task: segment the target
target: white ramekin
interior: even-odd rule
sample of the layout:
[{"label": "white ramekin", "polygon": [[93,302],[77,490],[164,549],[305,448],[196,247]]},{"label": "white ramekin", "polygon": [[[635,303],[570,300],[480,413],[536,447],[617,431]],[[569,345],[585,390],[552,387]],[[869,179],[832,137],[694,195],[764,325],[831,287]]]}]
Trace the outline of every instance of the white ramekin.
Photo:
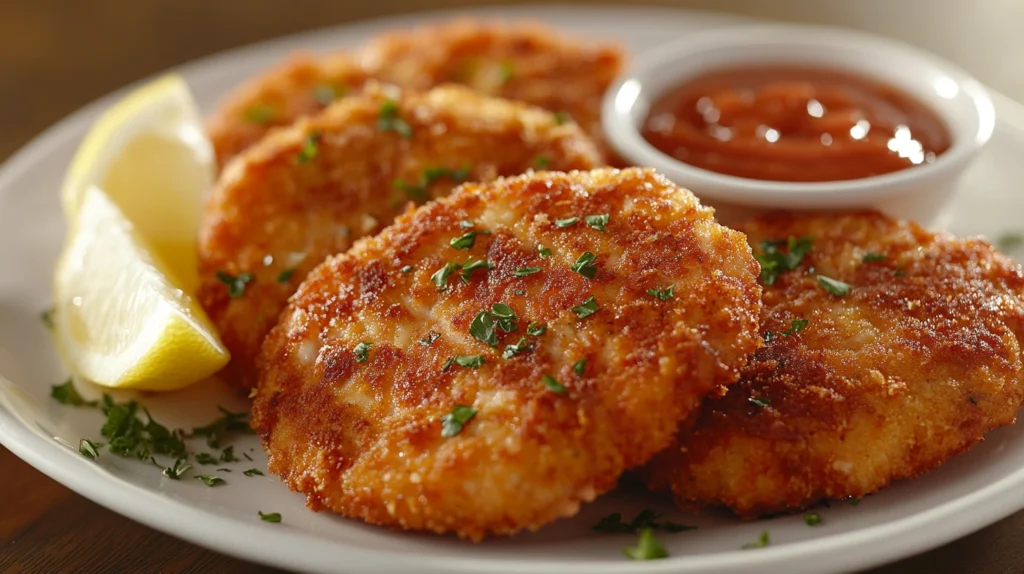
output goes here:
[{"label": "white ramekin", "polygon": [[[995,120],[992,102],[983,86],[963,70],[931,54],[899,42],[841,29],[792,25],[753,25],[718,29],[689,36],[635,57],[634,65],[606,94],[601,115],[609,142],[629,163],[655,168],[680,185],[693,190],[706,204],[716,207],[724,220],[767,209],[824,210],[876,208],[895,216],[931,223],[955,190],[959,176],[991,136]],[[639,130],[654,101],[667,91],[694,77],[716,70],[760,66],[792,66],[820,68],[854,74],[894,86],[930,107],[945,123],[953,140],[950,148],[932,163],[891,173],[854,180],[808,183],[763,181],[715,173],[683,163],[657,150],[643,138]]]}]

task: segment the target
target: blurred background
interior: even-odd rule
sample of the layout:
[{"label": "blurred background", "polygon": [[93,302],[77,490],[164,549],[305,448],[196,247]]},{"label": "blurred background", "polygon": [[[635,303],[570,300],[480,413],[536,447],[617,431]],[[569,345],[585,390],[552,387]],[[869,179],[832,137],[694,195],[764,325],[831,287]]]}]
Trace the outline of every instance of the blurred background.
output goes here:
[{"label": "blurred background", "polygon": [[[85,104],[121,86],[179,64],[223,50],[282,35],[363,19],[419,11],[527,2],[482,0],[193,0],[0,0],[0,162],[50,125]],[[32,572],[151,572],[272,572],[205,551],[127,521],[73,493],[35,471],[0,446],[0,491],[20,494],[0,515],[0,573],[15,572],[19,563]],[[766,19],[839,25],[865,30],[911,42],[961,65],[991,88],[1024,103],[1024,68],[1019,59],[1024,53],[1024,0],[665,0],[655,1],[561,0],[561,4],[605,4],[634,5],[649,4],[728,12]],[[965,539],[875,572],[1021,572],[1024,566],[1018,535],[1024,531],[1024,513],[1019,513]]]},{"label": "blurred background", "polygon": [[[277,36],[367,18],[417,11],[526,2],[487,0],[245,0],[0,0],[0,137],[0,158],[6,157],[41,130],[86,103],[125,84],[164,69],[212,53]],[[568,4],[614,4],[625,5],[656,4],[736,13],[763,18],[844,25],[894,37],[919,45],[965,67],[987,85],[1016,100],[1024,102],[1024,69],[1017,57],[1024,54],[1024,0],[664,0],[649,2],[594,0],[564,0]]]}]

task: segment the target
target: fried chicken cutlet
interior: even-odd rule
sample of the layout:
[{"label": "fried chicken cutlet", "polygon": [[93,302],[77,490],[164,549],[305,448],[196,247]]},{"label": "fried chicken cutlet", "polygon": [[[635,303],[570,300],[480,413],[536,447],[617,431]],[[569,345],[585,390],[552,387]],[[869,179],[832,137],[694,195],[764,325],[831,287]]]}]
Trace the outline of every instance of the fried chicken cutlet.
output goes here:
[{"label": "fried chicken cutlet", "polygon": [[500,24],[463,19],[383,34],[361,49],[320,56],[299,53],[232,92],[208,122],[207,130],[221,165],[253,143],[272,127],[287,125],[296,119],[322,109],[337,98],[356,93],[370,79],[410,89],[424,90],[446,83],[461,83],[484,94],[526,102],[559,114],[559,121],[574,120],[601,143],[600,106],[604,92],[623,67],[622,49],[610,44],[586,44],[563,38],[560,33],[538,23]]},{"label": "fried chicken cutlet", "polygon": [[614,487],[622,471],[644,463],[673,439],[678,424],[712,387],[731,382],[756,345],[760,293],[755,262],[742,235],[717,224],[692,194],[648,170],[600,170],[566,173],[543,172],[462,187],[452,195],[400,217],[394,225],[317,267],[301,286],[264,345],[252,419],[269,455],[269,469],[305,496],[310,507],[399,528],[453,533],[474,540],[536,527],[576,513],[581,504]]},{"label": "fried chicken cutlet", "polygon": [[655,459],[648,469],[652,489],[670,489],[681,507],[725,506],[745,517],[800,509],[824,499],[859,497],[875,492],[895,480],[916,477],[979,442],[987,431],[1013,422],[1024,397],[1021,339],[1024,334],[1024,280],[1021,269],[982,240],[953,238],[872,212],[847,215],[772,215],[752,221],[743,227],[765,266],[762,329],[765,341],[737,383],[720,396],[707,400],[690,426],[684,425],[677,444]]},{"label": "fried chicken cutlet", "polygon": [[461,181],[484,181],[541,167],[559,170],[590,169],[599,163],[599,155],[590,139],[574,124],[560,124],[552,113],[504,100],[488,98],[461,86],[448,86],[417,94],[372,87],[365,94],[340,101],[320,114],[273,133],[230,163],[205,203],[199,244],[200,278],[199,300],[216,325],[233,358],[221,376],[247,389],[255,383],[255,361],[265,335],[275,323],[286,302],[309,271],[329,255],[346,250],[359,237],[377,233],[411,204],[447,195]]}]

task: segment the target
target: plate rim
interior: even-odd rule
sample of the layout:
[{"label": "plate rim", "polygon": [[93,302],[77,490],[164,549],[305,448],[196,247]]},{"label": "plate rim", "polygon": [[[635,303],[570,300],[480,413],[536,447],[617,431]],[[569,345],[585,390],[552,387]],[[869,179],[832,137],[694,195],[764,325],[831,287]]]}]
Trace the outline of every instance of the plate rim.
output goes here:
[{"label": "plate rim", "polygon": [[[361,571],[385,572],[397,567],[496,574],[527,571],[542,572],[612,574],[642,569],[647,572],[701,572],[711,568],[720,573],[744,572],[753,567],[785,567],[800,573],[812,565],[818,573],[822,564],[806,564],[816,556],[829,555],[829,571],[871,567],[908,557],[962,537],[1024,508],[1024,467],[966,495],[912,515],[848,532],[761,549],[757,552],[734,551],[700,555],[689,555],[642,563],[631,562],[530,560],[505,563],[472,557],[426,557],[413,552],[383,552],[363,549],[353,544],[282,527],[224,517],[143,488],[86,461],[55,440],[49,440],[32,430],[7,405],[1,386],[18,386],[0,375],[0,442],[23,461],[75,492],[123,516],[208,549],[242,559],[289,569],[297,567],[319,572],[332,572],[337,566],[335,559],[342,555]],[[367,30],[421,23],[456,15],[545,19],[568,10],[587,10],[591,19],[608,18],[628,19],[640,12],[646,17],[664,16],[670,18],[699,15],[724,22],[744,23],[757,20],[740,16],[680,8],[648,6],[556,5],[538,6],[493,6],[452,11],[434,10],[348,22],[255,42],[198,58],[142,78],[86,104],[36,135],[0,164],[0,197],[10,192],[12,179],[44,161],[50,149],[85,129],[101,110],[135,87],[171,71],[196,77],[211,74],[237,57],[279,53],[296,44],[335,37],[355,29]],[[996,129],[1015,131],[1024,136],[1024,106],[986,86],[996,107]],[[271,545],[251,545],[253,537],[262,537],[269,531],[276,541]],[[292,548],[285,554],[277,550],[281,548]]]}]

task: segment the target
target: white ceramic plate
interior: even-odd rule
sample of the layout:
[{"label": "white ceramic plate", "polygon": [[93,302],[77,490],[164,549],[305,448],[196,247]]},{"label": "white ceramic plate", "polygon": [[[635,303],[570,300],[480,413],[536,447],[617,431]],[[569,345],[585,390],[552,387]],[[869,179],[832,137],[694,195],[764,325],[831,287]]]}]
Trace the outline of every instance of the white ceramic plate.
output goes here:
[{"label": "white ceramic plate", "polygon": [[[77,112],[35,140],[0,168],[0,269],[0,351],[0,442],[39,470],[94,501],[145,524],[221,552],[290,569],[318,572],[528,573],[589,574],[638,572],[707,573],[825,573],[864,568],[923,551],[974,531],[1024,507],[1024,426],[1005,428],[991,434],[983,444],[923,478],[899,484],[853,507],[844,503],[820,510],[825,525],[811,529],[797,515],[745,524],[717,513],[694,517],[674,509],[665,499],[625,488],[585,507],[579,516],[532,533],[476,545],[445,537],[404,534],[306,510],[302,499],[272,477],[243,477],[241,470],[266,464],[255,436],[236,441],[235,451],[249,453],[256,462],[230,465],[227,485],[210,489],[197,481],[171,481],[150,465],[104,453],[97,463],[84,459],[73,446],[82,437],[98,438],[102,418],[96,411],[59,405],[48,398],[50,387],[66,377],[38,315],[49,303],[51,269],[62,241],[63,225],[57,194],[62,174],[91,121],[118,93]],[[943,225],[958,234],[995,234],[1019,225],[1024,199],[1017,191],[1024,174],[1024,109],[996,94],[998,125],[988,148],[969,171]],[[536,8],[488,12],[508,17],[534,16],[575,34],[618,39],[635,53],[694,30],[737,21],[723,16],[660,9]],[[374,22],[306,34],[232,52],[180,68],[206,111],[230,87],[296,48],[324,49],[359,43],[385,28],[409,25],[450,13]],[[594,535],[589,528],[599,518],[614,511],[629,516],[649,506],[677,521],[701,526],[698,530],[659,536],[672,557],[640,564],[624,559],[619,549],[634,542],[632,535]],[[246,406],[214,386],[206,386],[171,395],[142,399],[157,419],[169,426],[191,427],[213,419],[217,403],[239,410]],[[767,529],[772,545],[759,550],[740,550]],[[256,510],[282,513],[281,524],[261,523]]]}]

